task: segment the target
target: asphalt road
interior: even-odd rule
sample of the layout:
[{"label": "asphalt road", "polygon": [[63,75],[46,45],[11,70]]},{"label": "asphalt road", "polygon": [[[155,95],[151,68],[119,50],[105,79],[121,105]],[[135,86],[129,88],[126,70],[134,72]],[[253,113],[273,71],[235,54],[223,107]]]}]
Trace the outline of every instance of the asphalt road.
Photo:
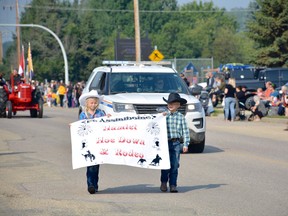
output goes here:
[{"label": "asphalt road", "polygon": [[20,112],[11,119],[0,119],[0,215],[18,216],[61,215],[110,215],[114,216],[131,215],[153,215],[226,216],[288,216],[288,141],[287,120],[277,120],[265,119],[260,122],[241,122],[227,123],[220,117],[207,117],[206,146],[204,153],[200,154],[182,154],[178,184],[179,194],[160,193],[159,186],[160,171],[113,165],[101,165],[100,172],[99,192],[93,196],[87,192],[86,185],[85,169],[72,170],[69,123],[77,120],[77,109],[45,108],[43,119],[33,119],[29,117],[29,112]]}]

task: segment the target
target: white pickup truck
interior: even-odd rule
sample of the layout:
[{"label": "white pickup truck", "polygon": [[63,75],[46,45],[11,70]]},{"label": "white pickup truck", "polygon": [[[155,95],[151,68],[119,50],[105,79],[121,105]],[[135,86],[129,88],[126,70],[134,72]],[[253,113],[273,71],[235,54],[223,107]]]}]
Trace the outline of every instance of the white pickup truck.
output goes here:
[{"label": "white pickup truck", "polygon": [[142,62],[138,63],[134,62],[118,61],[104,61],[102,66],[94,69],[89,78],[83,91],[85,93],[93,89],[97,90],[100,95],[103,95],[103,99],[100,105],[100,109],[104,110],[106,114],[114,115],[121,112],[124,112],[140,114],[152,114],[157,113],[157,110],[167,106],[162,97],[168,98],[169,93],[174,92],[179,93],[181,97],[187,99],[187,104],[180,107],[179,111],[185,115],[190,132],[190,144],[188,150],[192,153],[202,153],[205,146],[205,138],[206,124],[205,113],[198,99],[191,95],[187,86],[177,72],[171,67],[171,63],[168,67],[159,63],[147,62]]}]

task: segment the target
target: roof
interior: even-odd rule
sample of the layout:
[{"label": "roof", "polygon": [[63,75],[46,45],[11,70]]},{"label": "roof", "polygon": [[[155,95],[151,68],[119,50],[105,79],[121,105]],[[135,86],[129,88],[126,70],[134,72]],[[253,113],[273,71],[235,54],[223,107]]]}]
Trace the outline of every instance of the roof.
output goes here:
[{"label": "roof", "polygon": [[176,71],[171,67],[163,66],[159,64],[137,64],[139,65],[131,64],[132,65],[123,64],[117,65],[114,64],[110,65],[94,68],[98,70],[96,71],[102,70],[106,72],[110,72],[112,68],[112,73],[115,72],[136,73],[134,72],[141,73],[153,72],[158,73],[175,73]]},{"label": "roof", "polygon": [[144,72],[151,72],[164,73],[162,72],[169,73],[175,73],[175,72],[172,68],[160,66],[111,66],[112,70],[112,72],[123,72],[132,73],[139,72],[137,73]]}]

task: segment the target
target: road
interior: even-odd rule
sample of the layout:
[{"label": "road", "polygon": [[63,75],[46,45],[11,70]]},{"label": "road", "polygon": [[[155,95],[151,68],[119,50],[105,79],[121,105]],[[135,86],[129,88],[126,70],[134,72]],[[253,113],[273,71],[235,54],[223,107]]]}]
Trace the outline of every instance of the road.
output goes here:
[{"label": "road", "polygon": [[53,215],[69,216],[74,215],[101,215],[124,216],[128,215],[205,216],[269,216],[273,215],[282,216],[288,216],[288,190],[287,186],[288,178],[288,131],[282,130],[287,127],[286,120],[273,120],[265,119],[260,122],[241,122],[227,123],[220,117],[207,117],[206,147],[203,154],[182,154],[178,185],[179,193],[162,193],[159,189],[160,171],[123,166],[111,165],[101,165],[100,172],[99,193],[91,195],[87,192],[86,183],[85,169],[72,170],[69,123],[77,121],[77,109],[66,109],[45,107],[43,119],[31,119],[28,112],[20,112],[11,119],[0,119],[0,215],[26,216]]}]

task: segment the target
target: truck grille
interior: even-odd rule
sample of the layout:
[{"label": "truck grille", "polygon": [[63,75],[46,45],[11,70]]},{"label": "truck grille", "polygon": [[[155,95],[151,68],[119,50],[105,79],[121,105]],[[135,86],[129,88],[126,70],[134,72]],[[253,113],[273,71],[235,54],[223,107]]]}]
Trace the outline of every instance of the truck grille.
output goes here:
[{"label": "truck grille", "polygon": [[[157,113],[156,109],[160,107],[165,107],[168,105],[160,104],[149,105],[145,104],[134,104],[134,108],[137,114],[155,114]],[[184,115],[186,114],[186,105],[181,106],[178,110],[178,111]]]}]

